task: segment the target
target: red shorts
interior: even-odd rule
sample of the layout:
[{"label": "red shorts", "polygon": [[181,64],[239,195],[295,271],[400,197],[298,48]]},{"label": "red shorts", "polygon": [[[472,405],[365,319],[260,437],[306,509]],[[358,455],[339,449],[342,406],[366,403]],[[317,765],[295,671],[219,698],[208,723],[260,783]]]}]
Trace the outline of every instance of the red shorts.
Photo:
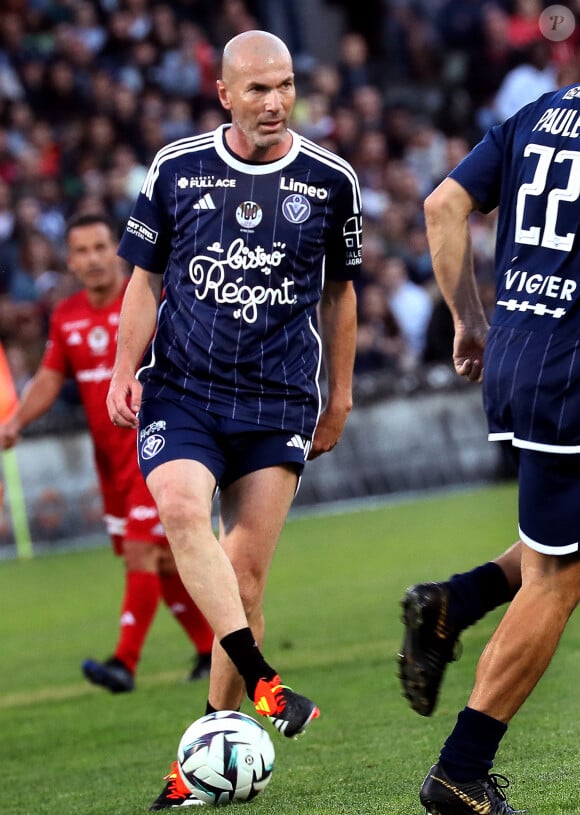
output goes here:
[{"label": "red shorts", "polygon": [[124,540],[138,541],[147,544],[168,545],[156,506],[141,474],[138,470],[128,491],[122,491],[112,483],[102,484],[103,501],[105,513],[104,518],[107,530],[111,537],[114,551],[116,555],[122,555],[122,545]]}]

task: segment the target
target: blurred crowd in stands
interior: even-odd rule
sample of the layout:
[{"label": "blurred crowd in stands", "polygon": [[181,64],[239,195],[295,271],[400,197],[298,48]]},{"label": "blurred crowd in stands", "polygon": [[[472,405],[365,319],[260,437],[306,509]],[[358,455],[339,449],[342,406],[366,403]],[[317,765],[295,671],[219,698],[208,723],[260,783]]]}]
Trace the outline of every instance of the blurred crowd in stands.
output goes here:
[{"label": "blurred crowd in stands", "polygon": [[[221,49],[230,36],[251,28],[266,28],[283,37],[294,53],[299,95],[292,127],[350,160],[359,174],[364,203],[364,264],[358,292],[360,307],[356,373],[358,378],[402,377],[431,363],[450,363],[452,329],[448,312],[435,291],[421,208],[424,198],[492,124],[501,121],[543,92],[580,79],[577,45],[580,35],[580,1],[567,4],[577,22],[570,36],[560,42],[540,35],[539,18],[547,4],[537,0],[321,0],[321,4],[343,21],[332,60],[320,58],[307,25],[308,2],[288,0],[3,0],[0,12],[0,332],[19,390],[37,367],[45,344],[48,314],[56,301],[76,289],[63,253],[66,218],[80,211],[105,210],[122,230],[154,154],[168,141],[207,130],[226,120],[214,93]],[[473,217],[476,270],[485,301],[493,308],[494,215]],[[63,395],[63,411],[75,397]]]}]

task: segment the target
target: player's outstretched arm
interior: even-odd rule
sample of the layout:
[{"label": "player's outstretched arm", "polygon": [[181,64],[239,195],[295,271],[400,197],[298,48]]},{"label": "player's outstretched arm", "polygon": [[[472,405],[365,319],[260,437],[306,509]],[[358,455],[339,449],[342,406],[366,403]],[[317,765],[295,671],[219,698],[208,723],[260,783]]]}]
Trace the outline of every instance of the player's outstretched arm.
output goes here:
[{"label": "player's outstretched arm", "polygon": [[481,381],[483,370],[483,355],[488,329],[488,323],[479,294],[473,268],[473,257],[469,224],[469,215],[478,208],[478,204],[461,185],[451,178],[446,178],[426,199],[424,206],[428,239],[434,274],[442,294],[452,314],[455,332],[453,360],[456,372],[472,381]]},{"label": "player's outstretched arm", "polygon": [[154,333],[157,319],[157,312],[162,290],[162,275],[151,273],[139,267],[135,267],[124,296],[120,319],[116,359],[107,399],[107,407],[111,421],[118,426],[137,428],[138,424],[137,415],[141,405],[141,386],[134,374]]},{"label": "player's outstretched arm", "polygon": [[33,421],[46,413],[56,400],[61,390],[64,380],[63,375],[57,371],[41,366],[33,377],[27,384],[23,392],[18,408],[10,420],[0,425],[0,449],[8,449],[15,445],[19,439],[21,430]]},{"label": "player's outstretched arm", "polygon": [[328,396],[326,405],[319,419],[309,457],[311,459],[329,451],[337,444],[341,436],[353,403],[352,390],[353,369],[356,345],[356,296],[352,281],[326,281],[320,303],[320,318],[323,348],[323,356],[328,382]]}]

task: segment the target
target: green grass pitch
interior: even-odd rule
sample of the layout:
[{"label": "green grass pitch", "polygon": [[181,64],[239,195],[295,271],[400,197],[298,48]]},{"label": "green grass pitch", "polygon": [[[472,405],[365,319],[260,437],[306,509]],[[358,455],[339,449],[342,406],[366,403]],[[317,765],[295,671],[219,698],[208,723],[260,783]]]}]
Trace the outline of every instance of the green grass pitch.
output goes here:
[{"label": "green grass pitch", "polygon": [[[395,658],[402,637],[398,600],[407,585],[421,580],[440,579],[494,557],[516,538],[516,493],[513,483],[498,486],[441,493],[326,515],[293,516],[287,524],[274,562],[267,599],[267,658],[279,669],[285,681],[318,702],[322,714],[300,741],[286,741],[271,729],[277,755],[272,783],[244,810],[255,815],[422,815],[417,790],[471,690],[475,663],[501,612],[497,611],[463,634],[463,657],[448,670],[438,709],[429,720],[414,714],[400,695]],[[162,607],[144,649],[135,693],[115,697],[84,682],[79,667],[84,657],[106,658],[114,644],[122,583],[122,565],[104,548],[43,556],[28,562],[0,561],[0,814],[5,815],[138,815],[156,798],[183,729],[204,712],[207,682],[184,683],[193,658],[187,639]],[[510,803],[539,815],[577,815],[580,783],[577,755],[580,703],[575,691],[580,665],[580,628],[573,618],[545,678],[513,722],[498,755],[495,769],[511,777]]]}]

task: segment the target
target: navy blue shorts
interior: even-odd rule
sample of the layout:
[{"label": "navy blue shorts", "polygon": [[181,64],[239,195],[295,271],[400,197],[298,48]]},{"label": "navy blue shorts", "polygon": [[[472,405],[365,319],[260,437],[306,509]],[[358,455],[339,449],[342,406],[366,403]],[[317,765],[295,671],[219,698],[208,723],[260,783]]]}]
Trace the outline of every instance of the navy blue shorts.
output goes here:
[{"label": "navy blue shorts", "polygon": [[311,444],[311,440],[291,432],[262,427],[230,419],[208,411],[186,400],[178,401],[147,399],[142,404],[139,413],[138,453],[140,468],[145,478],[159,465],[168,461],[183,459],[195,460],[207,467],[214,476],[219,487],[223,489],[241,477],[255,471],[273,466],[286,465],[292,466],[300,478]]},{"label": "navy blue shorts", "polygon": [[557,454],[525,449],[519,449],[519,529],[521,539],[532,548],[541,553],[555,555],[565,555],[578,551],[580,535],[580,454]]}]

